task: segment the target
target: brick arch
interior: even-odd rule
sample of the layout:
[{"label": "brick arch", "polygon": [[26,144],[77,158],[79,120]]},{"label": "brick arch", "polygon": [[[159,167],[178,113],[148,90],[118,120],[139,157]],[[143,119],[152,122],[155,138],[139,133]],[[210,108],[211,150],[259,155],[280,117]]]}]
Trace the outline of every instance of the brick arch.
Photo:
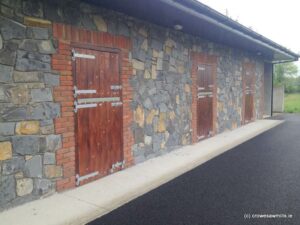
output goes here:
[{"label": "brick arch", "polygon": [[121,76],[122,88],[123,110],[123,152],[127,167],[133,164],[133,158],[131,150],[134,141],[130,126],[133,119],[132,112],[130,108],[130,103],[132,100],[132,89],[128,81],[132,75],[132,66],[129,58],[129,54],[132,47],[130,39],[123,36],[112,35],[106,32],[102,32],[92,31],[64,24],[57,23],[53,23],[53,37],[57,42],[58,46],[56,54],[52,55],[52,69],[56,71],[60,74],[60,85],[54,88],[54,101],[61,104],[61,116],[55,119],[55,133],[62,135],[62,147],[56,151],[56,161],[57,165],[62,167],[63,170],[62,177],[56,181],[56,190],[60,191],[75,187],[76,160],[75,137],[75,115],[73,109],[73,104],[74,100],[73,93],[73,87],[74,85],[72,69],[72,44],[76,43],[83,46],[106,47],[119,49],[121,52]]}]

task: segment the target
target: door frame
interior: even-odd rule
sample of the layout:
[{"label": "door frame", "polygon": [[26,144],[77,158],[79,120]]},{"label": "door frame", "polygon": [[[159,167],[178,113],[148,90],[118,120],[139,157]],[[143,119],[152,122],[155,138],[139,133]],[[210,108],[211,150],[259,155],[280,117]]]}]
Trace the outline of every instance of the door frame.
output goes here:
[{"label": "door frame", "polygon": [[214,55],[209,55],[204,53],[192,52],[191,53],[192,69],[191,73],[192,79],[192,104],[191,108],[192,114],[191,126],[192,130],[192,140],[193,144],[198,142],[197,133],[198,114],[197,113],[197,100],[198,102],[197,93],[197,79],[198,73],[197,68],[199,64],[203,64],[212,66],[213,84],[214,84],[213,91],[213,137],[217,132],[217,71],[218,57]]},{"label": "door frame", "polygon": [[[255,88],[256,78],[255,63],[247,62],[243,62],[242,69],[242,90],[243,94],[242,99],[242,121],[241,121],[243,125],[250,123],[254,121],[256,117],[255,108],[256,110],[255,103]],[[250,66],[254,68],[253,81],[251,87],[252,85],[253,97],[253,103],[252,116],[251,120],[246,123],[245,118],[246,97],[246,91],[245,74],[245,68],[246,66]]]}]

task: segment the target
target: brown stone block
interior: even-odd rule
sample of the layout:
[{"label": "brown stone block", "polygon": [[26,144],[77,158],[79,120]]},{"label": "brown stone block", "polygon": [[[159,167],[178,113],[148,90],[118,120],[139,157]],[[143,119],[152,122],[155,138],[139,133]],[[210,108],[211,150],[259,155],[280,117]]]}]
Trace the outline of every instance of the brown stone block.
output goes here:
[{"label": "brown stone block", "polygon": [[12,147],[11,142],[5,141],[7,142],[0,142],[0,161],[7,160],[12,158]]},{"label": "brown stone block", "polygon": [[40,125],[38,121],[20,121],[22,122],[18,122],[16,126],[16,133],[20,135],[22,134],[27,135],[32,134],[36,134],[38,133],[40,129]]}]

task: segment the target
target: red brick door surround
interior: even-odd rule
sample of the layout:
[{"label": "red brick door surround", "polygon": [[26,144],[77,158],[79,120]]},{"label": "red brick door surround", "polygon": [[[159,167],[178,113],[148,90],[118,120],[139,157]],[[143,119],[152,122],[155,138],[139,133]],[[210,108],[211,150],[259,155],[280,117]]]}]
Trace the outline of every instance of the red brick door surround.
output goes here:
[{"label": "red brick door surround", "polygon": [[74,86],[74,74],[72,70],[72,48],[75,46],[87,49],[93,49],[100,50],[104,48],[117,49],[120,53],[120,69],[122,89],[123,109],[123,157],[125,161],[125,168],[133,164],[133,158],[131,150],[133,143],[133,137],[130,126],[133,118],[133,114],[130,108],[130,103],[132,100],[132,89],[128,81],[132,75],[132,66],[129,60],[129,55],[131,47],[131,43],[130,39],[123,36],[118,36],[103,32],[92,31],[64,24],[57,23],[53,23],[53,38],[57,40],[58,46],[57,53],[52,56],[52,69],[56,71],[60,74],[60,86],[54,87],[54,96],[55,102],[60,103],[61,107],[61,116],[55,120],[55,133],[62,135],[62,148],[56,151],[56,161],[57,165],[62,167],[63,172],[62,177],[56,180],[56,190],[60,191],[75,187],[76,163],[75,121],[73,88]]}]

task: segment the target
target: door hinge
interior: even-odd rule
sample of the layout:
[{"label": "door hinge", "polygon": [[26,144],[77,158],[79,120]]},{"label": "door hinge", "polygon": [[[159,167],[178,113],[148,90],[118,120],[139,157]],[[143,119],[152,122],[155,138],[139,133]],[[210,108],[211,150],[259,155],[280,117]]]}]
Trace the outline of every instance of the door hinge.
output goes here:
[{"label": "door hinge", "polygon": [[100,174],[98,173],[100,172],[96,171],[91,173],[90,173],[83,176],[81,176],[78,174],[76,174],[76,185],[79,186],[81,181],[94,177]]},{"label": "door hinge", "polygon": [[201,135],[203,136],[197,136],[198,140],[204,139],[205,137],[205,135]]},{"label": "door hinge", "polygon": [[90,89],[80,90],[76,87],[78,86],[74,86],[73,88],[74,92],[74,96],[76,99],[77,95],[84,94],[94,94],[98,92],[94,89]]},{"label": "door hinge", "polygon": [[74,112],[77,113],[78,109],[87,108],[93,108],[97,107],[97,104],[96,103],[86,104],[78,104],[78,103],[76,100],[74,103]]},{"label": "door hinge", "polygon": [[205,69],[206,68],[202,66],[198,66],[197,69],[199,71],[204,71]]},{"label": "door hinge", "polygon": [[117,169],[124,169],[126,161],[125,163],[125,160],[117,162],[113,164],[112,165],[112,166],[110,170],[111,174],[112,173]]},{"label": "door hinge", "polygon": [[95,59],[96,57],[95,55],[87,54],[80,53],[76,52],[73,48],[72,51],[72,60],[75,61],[77,57],[78,58],[91,59]]}]

